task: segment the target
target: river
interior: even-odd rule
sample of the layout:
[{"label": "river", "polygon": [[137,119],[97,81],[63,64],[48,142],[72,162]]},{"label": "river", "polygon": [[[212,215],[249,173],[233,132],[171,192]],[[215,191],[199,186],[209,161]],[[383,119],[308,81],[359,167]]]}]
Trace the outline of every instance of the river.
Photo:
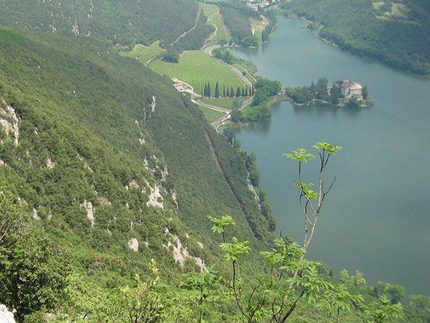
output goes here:
[{"label": "river", "polygon": [[[243,126],[236,131],[244,150],[257,153],[261,187],[267,190],[268,198],[277,220],[278,230],[299,242],[303,241],[303,220],[298,203],[298,192],[291,181],[297,178],[297,165],[283,157],[283,153],[302,147],[312,150],[312,145],[317,141],[328,141],[344,149],[330,160],[326,182],[336,174],[337,180],[326,201],[315,236],[309,250],[309,258],[324,262],[332,268],[337,276],[341,269],[345,268],[352,272],[359,269],[373,286],[378,280],[404,285],[409,293],[430,294],[430,170],[430,80],[393,70],[374,61],[357,57],[342,51],[322,41],[304,29],[304,21],[279,17],[275,36],[266,44],[257,49],[231,49],[234,55],[254,62],[258,68],[257,75],[281,81],[284,88],[307,85],[321,77],[327,77],[330,84],[336,80],[349,79],[367,86],[374,103],[374,107],[356,110],[329,107],[295,108],[287,101],[272,107],[272,121]],[[313,164],[305,165],[304,172],[317,175]],[[316,182],[317,178],[309,176],[310,181]]]}]

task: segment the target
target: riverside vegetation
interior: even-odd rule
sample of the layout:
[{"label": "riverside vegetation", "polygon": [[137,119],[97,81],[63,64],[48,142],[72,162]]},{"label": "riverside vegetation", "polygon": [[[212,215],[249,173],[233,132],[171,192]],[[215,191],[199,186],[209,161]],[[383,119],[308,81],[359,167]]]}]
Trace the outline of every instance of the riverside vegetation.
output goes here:
[{"label": "riverside vegetation", "polygon": [[[421,322],[428,319],[429,296],[410,295],[406,302],[404,287],[380,282],[376,287],[367,286],[361,274],[344,272],[337,279],[326,266],[305,259],[305,249],[287,238],[275,239],[273,218],[263,190],[257,187],[256,156],[242,151],[239,142],[232,136],[221,136],[213,130],[193,103],[175,90],[170,80],[153,72],[135,60],[119,56],[112,47],[127,41],[111,42],[123,36],[138,37],[129,19],[141,1],[112,5],[106,2],[83,2],[77,7],[62,6],[49,2],[32,7],[32,3],[14,1],[0,3],[2,15],[16,13],[21,18],[10,20],[19,25],[48,29],[54,12],[56,33],[44,32],[30,28],[0,27],[0,301],[16,311],[17,322],[284,322],[358,321],[369,322]],[[299,177],[297,184],[310,230],[315,227],[321,207],[320,200],[329,193],[319,180],[315,191]],[[287,155],[298,163],[300,176],[305,163],[316,157],[320,162],[321,176],[329,159],[340,148],[326,143],[316,143],[316,156],[300,149]],[[88,19],[88,9],[100,16],[91,23],[91,29],[102,31],[106,26],[115,31],[96,38],[71,34],[75,19]],[[199,10],[193,1],[165,1],[165,5],[179,4],[195,21]],[[172,42],[192,27],[178,18],[167,43]],[[144,36],[151,44],[157,37],[151,26]],[[147,12],[155,12],[161,2],[144,4]],[[30,18],[45,17],[44,25],[35,25]],[[104,10],[116,18],[105,20]],[[316,201],[316,213],[308,213]],[[251,182],[256,189],[256,194],[249,189]],[[262,80],[260,85],[277,84]]]}]

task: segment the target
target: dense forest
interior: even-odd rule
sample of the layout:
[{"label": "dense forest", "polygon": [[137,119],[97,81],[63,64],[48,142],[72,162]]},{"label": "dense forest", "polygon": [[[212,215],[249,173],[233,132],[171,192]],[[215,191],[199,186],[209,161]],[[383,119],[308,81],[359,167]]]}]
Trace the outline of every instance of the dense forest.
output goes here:
[{"label": "dense forest", "polygon": [[[60,32],[65,32],[89,36],[107,41],[114,46],[132,46],[138,43],[148,46],[159,39],[163,47],[171,45],[179,36],[188,31],[193,27],[199,14],[198,4],[193,0],[182,0],[178,1],[164,0],[157,1],[143,0],[133,0],[125,2],[118,1],[100,0],[92,1],[86,0],[84,1],[59,2],[49,1],[0,1],[0,24],[5,25],[28,27],[43,31]],[[205,35],[200,42],[210,35],[210,31],[206,30],[204,17],[201,18],[194,33],[204,33]]]},{"label": "dense forest", "polygon": [[[74,322],[128,322],[425,322],[429,320],[430,296],[407,295],[404,286],[382,282],[368,287],[362,273],[342,271],[339,278],[328,266],[305,259],[308,245],[300,246],[286,237],[275,238],[275,224],[264,189],[260,188],[255,154],[245,154],[231,130],[221,136],[212,128],[189,97],[176,91],[170,79],[156,74],[133,59],[120,56],[113,47],[146,41],[160,40],[181,50],[195,48],[210,30],[194,1],[95,1],[84,4],[58,4],[48,0],[38,2],[0,1],[2,23],[15,25],[0,28],[0,303],[14,311],[17,323]],[[319,142],[310,153],[303,149],[284,154],[301,173],[305,162],[320,162],[318,178],[322,180],[329,158],[338,158],[341,147]],[[310,232],[321,209],[317,197],[331,190],[321,183],[320,190],[302,182],[299,177],[297,188],[302,201],[317,213],[305,215]],[[260,78],[255,85],[254,108],[281,90],[279,82]],[[94,24],[89,38],[81,18]],[[74,20],[78,22],[80,33],[72,33]]]},{"label": "dense forest", "polygon": [[320,1],[307,0],[303,1],[292,1],[282,6],[288,12],[300,15],[313,22],[310,27],[322,37],[353,53],[374,58],[396,68],[407,70],[417,74],[425,75],[430,73],[430,40],[428,36],[430,32],[430,12],[427,4],[422,1],[409,0],[399,3],[388,1],[375,2],[370,0],[362,1],[345,1],[341,0],[331,1]]},{"label": "dense forest", "polygon": [[428,36],[430,32],[430,14],[429,5],[425,1],[409,0],[400,2],[363,0],[363,1],[326,0],[322,1],[306,0],[302,1],[292,1],[282,5],[283,9],[290,13],[297,14],[304,17],[313,23],[309,26],[323,38],[329,40],[344,49],[353,53],[374,58],[396,68],[410,71],[417,74],[426,75],[430,74],[430,40]]},{"label": "dense forest", "polygon": [[233,2],[233,3],[226,2],[222,2],[218,4],[223,17],[223,21],[230,32],[232,40],[235,43],[246,47],[251,46],[257,45],[257,39],[253,36],[252,31],[250,19],[252,18],[256,19],[260,19],[260,14],[240,3]]}]

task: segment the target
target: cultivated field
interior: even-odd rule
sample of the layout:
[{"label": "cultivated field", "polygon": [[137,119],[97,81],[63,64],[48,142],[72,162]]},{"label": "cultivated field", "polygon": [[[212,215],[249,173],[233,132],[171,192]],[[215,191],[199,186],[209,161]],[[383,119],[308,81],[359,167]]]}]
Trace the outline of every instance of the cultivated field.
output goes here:
[{"label": "cultivated field", "polygon": [[205,84],[209,82],[211,89],[211,94],[214,95],[217,81],[219,84],[220,95],[223,95],[223,89],[229,89],[233,88],[235,92],[239,86],[241,89],[246,87],[245,83],[241,80],[239,76],[224,64],[210,57],[201,51],[187,51],[181,55],[179,63],[175,64],[171,63],[166,63],[159,60],[152,61],[149,65],[149,68],[161,75],[166,75],[172,78],[178,78],[190,84],[196,93],[203,94]]}]

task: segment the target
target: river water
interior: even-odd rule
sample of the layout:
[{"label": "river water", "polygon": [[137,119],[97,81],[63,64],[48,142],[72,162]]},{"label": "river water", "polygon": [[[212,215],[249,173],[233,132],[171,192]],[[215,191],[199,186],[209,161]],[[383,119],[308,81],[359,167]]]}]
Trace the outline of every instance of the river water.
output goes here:
[{"label": "river water", "polygon": [[[374,107],[356,110],[329,107],[295,108],[288,102],[283,102],[272,108],[272,120],[240,127],[237,131],[237,136],[241,141],[243,150],[257,153],[261,187],[266,189],[277,220],[278,230],[299,242],[303,241],[303,221],[298,202],[298,192],[291,181],[297,178],[297,165],[283,157],[283,153],[302,147],[312,150],[312,145],[317,141],[327,141],[345,148],[330,160],[326,182],[336,174],[337,180],[331,192],[327,197],[314,240],[309,249],[309,258],[327,263],[337,275],[341,269],[345,268],[352,272],[359,269],[371,284],[375,284],[378,280],[406,286],[408,292],[430,295],[430,111],[430,80],[412,76],[386,67],[376,62],[351,55],[327,44],[303,29],[304,21],[279,17],[275,36],[258,49],[231,49],[235,56],[251,60],[257,65],[259,76],[281,81],[284,87],[306,86],[322,77],[328,78],[330,84],[335,80],[349,79],[367,86],[374,103]],[[308,163],[304,170],[310,177],[305,179],[316,183],[316,164]]]}]

